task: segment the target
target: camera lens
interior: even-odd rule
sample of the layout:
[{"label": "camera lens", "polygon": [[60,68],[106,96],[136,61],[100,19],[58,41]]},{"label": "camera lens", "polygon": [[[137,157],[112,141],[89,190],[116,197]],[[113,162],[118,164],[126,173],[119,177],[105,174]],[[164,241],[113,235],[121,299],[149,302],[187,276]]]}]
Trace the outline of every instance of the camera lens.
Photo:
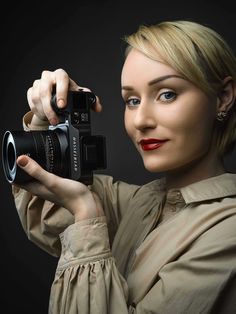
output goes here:
[{"label": "camera lens", "polygon": [[16,158],[14,147],[12,144],[13,143],[9,143],[8,149],[7,152],[7,157],[9,170],[12,171],[14,167],[14,162]]},{"label": "camera lens", "polygon": [[68,144],[66,133],[61,129],[54,129],[56,130],[38,131],[31,131],[27,132],[21,131],[6,131],[3,137],[2,148],[2,160],[4,172],[7,180],[11,183],[23,183],[34,180],[27,173],[17,166],[16,159],[21,155],[28,155],[41,165],[46,170],[55,174],[65,177],[68,175],[68,169],[66,161],[67,158]]}]

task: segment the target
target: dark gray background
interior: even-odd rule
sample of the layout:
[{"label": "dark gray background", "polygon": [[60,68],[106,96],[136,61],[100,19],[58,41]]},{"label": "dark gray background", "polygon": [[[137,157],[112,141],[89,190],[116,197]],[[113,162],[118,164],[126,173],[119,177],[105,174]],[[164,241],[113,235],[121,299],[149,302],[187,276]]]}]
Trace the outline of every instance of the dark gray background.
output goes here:
[{"label": "dark gray background", "polygon": [[[124,107],[120,95],[120,76],[123,60],[124,44],[121,37],[136,30],[139,24],[152,23],[170,19],[187,19],[203,23],[215,29],[224,36],[234,50],[236,50],[235,32],[236,26],[236,14],[231,3],[224,1],[136,1],[122,1],[80,1],[56,2],[50,1],[27,4],[17,3],[5,9],[1,14],[1,56],[0,60],[1,68],[1,102],[0,106],[1,130],[1,138],[6,129],[21,129],[22,115],[28,110],[26,91],[43,70],[54,70],[58,68],[64,68],[79,85],[90,87],[100,98],[103,104],[103,112],[99,114],[92,114],[93,128],[93,133],[106,135],[107,141],[108,168],[102,172],[113,176],[117,180],[123,180],[134,183],[141,184],[157,177],[146,172],[141,161],[132,144],[125,132],[123,124],[123,113]],[[57,260],[41,250],[28,240],[21,226],[15,209],[10,186],[5,180],[1,167],[0,171],[1,215],[0,223],[1,263],[1,304],[8,306],[4,313],[42,314],[47,313],[49,292],[55,269]],[[225,160],[229,171],[235,172],[235,152]]]}]

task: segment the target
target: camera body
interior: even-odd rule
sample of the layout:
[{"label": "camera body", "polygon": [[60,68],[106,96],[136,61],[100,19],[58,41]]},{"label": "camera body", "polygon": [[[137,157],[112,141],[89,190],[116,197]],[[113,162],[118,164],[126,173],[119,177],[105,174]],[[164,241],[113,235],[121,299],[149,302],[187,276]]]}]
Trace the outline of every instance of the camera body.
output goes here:
[{"label": "camera body", "polygon": [[44,169],[57,175],[81,182],[87,185],[93,184],[93,171],[99,169],[106,169],[106,142],[104,136],[91,134],[91,119],[90,110],[95,104],[96,100],[96,96],[91,92],[79,90],[80,91],[69,91],[68,94],[66,108],[60,110],[57,106],[56,95],[52,94],[51,105],[59,118],[60,122],[55,126],[49,126],[48,130],[40,131],[6,131],[3,138],[2,147],[2,155],[3,167],[6,178],[10,183],[23,183],[34,179],[27,175],[22,169],[18,167],[16,161],[18,156],[24,154],[29,156],[39,163]]}]

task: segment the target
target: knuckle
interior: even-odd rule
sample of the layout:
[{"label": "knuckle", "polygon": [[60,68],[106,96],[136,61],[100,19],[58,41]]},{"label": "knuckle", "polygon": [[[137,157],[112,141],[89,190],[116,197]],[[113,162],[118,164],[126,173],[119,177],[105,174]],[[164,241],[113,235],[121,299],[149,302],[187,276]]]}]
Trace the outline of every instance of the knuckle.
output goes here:
[{"label": "knuckle", "polygon": [[65,70],[61,68],[57,68],[55,71],[55,73],[66,73],[66,71]]},{"label": "knuckle", "polygon": [[51,72],[47,70],[43,70],[41,74],[41,77],[42,79],[45,78],[49,76]]},{"label": "knuckle", "polygon": [[51,191],[53,191],[57,190],[58,186],[57,180],[55,176],[56,175],[51,174],[53,173],[48,173],[47,186]]},{"label": "knuckle", "polygon": [[38,88],[39,84],[40,86],[40,81],[41,80],[37,79],[33,82],[33,88]]},{"label": "knuckle", "polygon": [[30,101],[31,101],[32,91],[32,87],[30,87],[27,91],[27,100]]},{"label": "knuckle", "polygon": [[60,68],[59,68],[55,70],[55,74],[58,75],[63,78],[68,78],[68,74],[64,69]]}]

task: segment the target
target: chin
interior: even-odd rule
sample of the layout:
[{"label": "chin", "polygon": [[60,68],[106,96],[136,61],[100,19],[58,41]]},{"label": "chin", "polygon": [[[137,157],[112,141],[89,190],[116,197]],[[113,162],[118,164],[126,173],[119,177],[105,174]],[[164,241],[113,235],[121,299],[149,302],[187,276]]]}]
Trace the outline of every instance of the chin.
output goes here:
[{"label": "chin", "polygon": [[185,158],[178,158],[177,154],[176,154],[174,159],[172,154],[172,158],[167,157],[166,155],[160,156],[142,156],[145,169],[150,172],[153,173],[157,173],[162,172],[160,173],[175,172],[180,172],[178,173],[184,172],[195,166],[200,163],[200,165],[203,157],[204,159],[204,155],[195,153],[194,158],[189,158],[192,156],[185,156]]},{"label": "chin", "polygon": [[143,158],[143,160],[144,166],[146,170],[153,173],[164,172],[168,171],[174,168],[172,164],[171,166],[170,163],[168,163],[166,159],[164,160],[159,160],[159,158],[147,158],[149,159]]}]

